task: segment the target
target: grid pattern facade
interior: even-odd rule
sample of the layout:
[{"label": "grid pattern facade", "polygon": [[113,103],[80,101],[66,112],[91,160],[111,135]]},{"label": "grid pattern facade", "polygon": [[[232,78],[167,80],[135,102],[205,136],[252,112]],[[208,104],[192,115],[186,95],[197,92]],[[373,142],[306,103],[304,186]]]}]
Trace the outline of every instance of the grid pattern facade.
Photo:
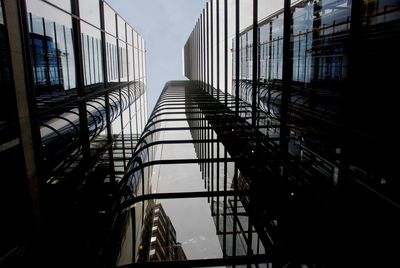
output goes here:
[{"label": "grid pattern facade", "polygon": [[43,267],[52,266],[60,267],[105,265],[114,267],[118,258],[124,223],[130,220],[115,207],[121,197],[119,184],[125,172],[147,118],[146,51],[143,38],[104,1],[94,0],[47,1],[35,0],[10,1],[2,0],[0,12],[1,104],[0,116],[1,198],[5,226],[1,228],[1,263],[13,266],[38,265]]},{"label": "grid pattern facade", "polygon": [[[396,260],[396,253],[390,245],[399,238],[397,215],[399,208],[397,170],[393,157],[399,141],[393,136],[394,109],[395,105],[393,87],[397,84],[395,71],[389,66],[399,61],[399,1],[281,1],[281,9],[272,10],[267,16],[259,17],[269,1],[229,1],[215,0],[208,2],[185,45],[185,73],[192,83],[212,97],[216,107],[223,104],[228,110],[223,114],[218,110],[200,116],[194,136],[205,141],[236,135],[246,140],[242,145],[237,139],[231,148],[226,144],[229,155],[239,157],[235,162],[238,171],[234,172],[235,190],[249,190],[249,196],[238,198],[236,204],[215,197],[210,199],[213,214],[220,233],[224,256],[251,255],[264,252],[272,260],[266,266],[281,267],[330,267],[376,263],[384,266]],[[206,189],[212,192],[220,189],[216,181],[221,182],[221,167],[206,163],[202,167]],[[214,156],[218,147],[196,144],[196,152],[203,157]],[[209,131],[204,121],[220,120],[224,117],[225,132]],[[238,212],[249,215],[248,225],[244,226]],[[225,217],[229,217],[233,227],[225,228]],[[231,123],[232,116],[239,116],[242,123]],[[220,210],[230,205],[232,210]],[[251,131],[240,125],[251,127]]]}]

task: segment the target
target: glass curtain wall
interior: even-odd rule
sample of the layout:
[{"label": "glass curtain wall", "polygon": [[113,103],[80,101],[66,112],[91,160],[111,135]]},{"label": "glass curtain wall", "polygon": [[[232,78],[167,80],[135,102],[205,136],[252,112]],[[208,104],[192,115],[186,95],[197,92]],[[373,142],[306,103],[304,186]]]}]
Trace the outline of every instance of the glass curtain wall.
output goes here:
[{"label": "glass curtain wall", "polygon": [[[132,153],[134,143],[143,128],[147,106],[145,99],[145,73],[143,62],[145,55],[144,42],[140,35],[130,26],[105,2],[96,0],[88,1],[48,2],[35,0],[27,2],[30,49],[31,54],[34,90],[39,117],[43,148],[43,157],[45,169],[49,174],[61,173],[74,168],[82,158],[109,157],[118,173],[123,174],[126,164]],[[113,155],[104,154],[104,149],[115,140]],[[90,150],[85,152],[85,146]],[[75,13],[80,17],[74,18]]]},{"label": "glass curtain wall", "polygon": [[[375,256],[374,260],[387,262],[396,258],[391,248],[378,246],[399,238],[399,232],[394,220],[399,207],[399,188],[393,156],[398,145],[393,126],[395,101],[393,87],[396,83],[396,75],[389,64],[396,64],[399,59],[399,39],[400,1],[272,1],[230,1],[214,0],[207,3],[185,45],[185,75],[196,85],[212,95],[221,90],[215,98],[263,135],[261,144],[253,136],[257,162],[266,172],[259,177],[243,176],[247,184],[260,180],[262,191],[251,203],[262,216],[259,223],[269,238],[263,241],[267,254],[270,249],[279,256],[304,265],[331,264],[343,261],[348,257],[350,262],[362,259],[362,255],[367,253]],[[357,249],[350,255],[346,249],[336,251],[335,245],[351,244]],[[257,155],[258,148],[264,148],[268,152]],[[360,231],[354,236],[346,236],[356,229]],[[337,252],[334,262],[331,252]]]},{"label": "glass curtain wall", "polygon": [[[224,94],[220,91],[211,95],[189,81],[170,81],[166,85],[148,121],[129,165],[128,171],[122,181],[126,193],[121,192],[122,200],[120,207],[126,214],[129,219],[125,226],[125,234],[120,250],[117,266],[138,264],[142,266],[165,265],[188,267],[199,266],[203,267],[252,264],[262,268],[270,266],[262,239],[257,232],[253,214],[248,211],[250,196],[248,183],[245,179],[249,170],[248,164],[253,158],[248,136],[255,135],[248,123],[237,116],[228,108],[217,101],[216,96]],[[169,222],[162,220],[155,215],[158,207],[162,207]],[[173,228],[172,236],[164,233],[167,228]],[[244,157],[240,148],[248,149]],[[246,162],[237,162],[238,158]]]},{"label": "glass curtain wall", "polygon": [[[5,14],[2,0],[0,12],[0,81],[1,85],[0,132],[0,146],[1,168],[5,174],[12,174],[12,179],[1,181],[1,204],[15,204],[1,207],[7,217],[6,226],[2,229],[1,260],[21,262],[23,266],[35,264],[46,268],[50,262],[59,267],[106,265],[115,265],[118,244],[123,232],[122,225],[128,219],[115,208],[120,196],[118,189],[147,118],[146,76],[145,65],[146,50],[143,38],[104,1],[94,0],[31,0],[18,2],[16,14]],[[38,140],[33,142],[38,165],[38,193],[43,211],[33,211],[29,206],[30,191],[24,183],[24,162],[20,137],[15,88],[12,79],[12,65],[8,39],[10,30],[6,25],[6,16],[19,16],[25,42],[19,45],[28,52],[24,59],[28,72],[24,77],[33,81],[25,81],[32,92],[28,92],[33,118],[29,118]],[[31,233],[37,231],[32,227],[31,214],[39,218],[41,234]],[[27,163],[27,167],[37,163]]]}]

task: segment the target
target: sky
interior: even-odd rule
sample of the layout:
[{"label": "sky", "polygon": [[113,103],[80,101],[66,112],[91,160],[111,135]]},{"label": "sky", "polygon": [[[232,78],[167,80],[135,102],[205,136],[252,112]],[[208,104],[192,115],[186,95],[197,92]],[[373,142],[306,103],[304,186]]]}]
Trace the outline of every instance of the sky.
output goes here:
[{"label": "sky", "polygon": [[[146,58],[147,62],[147,71],[148,109],[150,115],[156,102],[166,82],[170,80],[178,80],[187,79],[183,76],[182,65],[182,50],[196,22],[206,5],[207,0],[107,0],[108,3],[144,38],[147,52]],[[283,0],[259,0],[259,18],[263,18],[277,10],[283,7]],[[241,30],[252,23],[252,0],[240,0],[241,18]],[[230,18],[229,31],[229,35],[233,35],[234,23],[233,17],[234,11],[234,0],[228,0]],[[230,68],[231,62],[229,59],[229,64],[228,77],[231,72]],[[230,40],[227,45],[231,48]],[[220,1],[221,8],[224,1]]]},{"label": "sky", "polygon": [[[172,80],[178,80],[187,79],[183,76],[182,65],[182,50],[200,15],[206,4],[206,0],[106,0],[144,39],[146,46],[147,73],[148,111],[151,112],[166,82]],[[192,259],[221,257],[222,253],[218,239],[215,233],[215,225],[211,217],[210,205],[206,199],[190,199],[183,202],[179,200],[163,200],[162,204],[177,232],[177,240],[181,242],[188,258]],[[160,192],[191,191],[202,191],[204,186],[198,165],[170,166],[162,166],[158,171],[157,181],[151,184],[157,185],[155,191]],[[177,149],[167,145],[162,151],[162,159],[187,158],[196,158],[193,145],[185,147],[181,145]],[[242,0],[240,4],[241,12],[241,29],[247,27],[252,21],[252,0]],[[259,0],[260,12],[265,13],[277,10],[279,4],[283,1],[277,1]],[[234,33],[234,0],[228,0],[230,22],[228,36],[232,37]],[[163,137],[163,139],[174,138],[190,139],[190,133],[186,132],[183,137]],[[228,41],[228,49],[230,50],[232,42]],[[262,18],[266,15],[260,13],[258,18]],[[232,69],[227,69],[229,74]],[[232,65],[230,60],[228,66]]]},{"label": "sky", "polygon": [[147,55],[147,84],[149,108],[149,114],[150,114],[166,82],[170,80],[178,80],[187,79],[183,76],[182,67],[182,49],[194,26],[199,16],[206,4],[206,0],[106,0],[145,40]]},{"label": "sky", "polygon": [[[177,80],[187,79],[183,76],[182,65],[182,50],[198,18],[206,4],[206,0],[108,0],[107,2],[144,38],[147,52],[147,84],[149,108],[149,112],[151,112],[166,82],[170,80]],[[215,233],[215,225],[212,219],[209,205],[206,199],[190,199],[183,202],[179,200],[163,200],[162,204],[167,214],[170,218],[177,232],[177,240],[182,243],[185,253],[189,259],[222,257],[222,253],[218,239]],[[193,191],[200,191],[204,190],[199,167],[197,165],[163,166],[159,176],[153,176],[159,178],[155,184],[158,192]],[[181,146],[179,150],[164,147],[162,159],[177,158],[195,158],[194,146],[190,145],[186,147]],[[174,138],[190,139],[190,132],[184,132],[182,137],[176,137],[176,132]],[[188,179],[187,174],[191,174]]]}]

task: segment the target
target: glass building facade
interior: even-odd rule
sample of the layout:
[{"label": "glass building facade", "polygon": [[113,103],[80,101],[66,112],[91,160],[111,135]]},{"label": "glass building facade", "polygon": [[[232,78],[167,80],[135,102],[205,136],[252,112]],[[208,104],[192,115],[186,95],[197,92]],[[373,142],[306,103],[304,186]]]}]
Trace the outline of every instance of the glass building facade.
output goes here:
[{"label": "glass building facade", "polygon": [[19,267],[36,266],[45,267],[100,266],[105,265],[114,266],[118,258],[120,238],[124,232],[125,215],[115,208],[120,196],[119,186],[140,135],[147,120],[146,57],[145,43],[141,35],[120,16],[105,1],[93,0],[44,1],[40,0],[2,1],[0,7],[0,102],[0,117],[1,201],[2,219],[0,257],[1,266]]},{"label": "glass building facade", "polygon": [[[328,0],[310,1],[229,1],[215,0],[208,2],[185,45],[185,73],[195,87],[214,103],[208,107],[212,112],[204,114],[203,121],[209,123],[215,131],[214,135],[207,133],[208,124],[194,125],[202,130],[192,132],[194,137],[204,140],[223,140],[229,135],[235,142],[223,141],[229,155],[235,159],[235,171],[232,179],[235,191],[247,191],[245,195],[236,197],[236,202],[226,202],[214,197],[210,200],[213,215],[227,216],[232,227],[219,233],[224,256],[264,256],[267,260],[253,262],[252,268],[262,263],[263,267],[357,267],[374,264],[385,267],[398,263],[392,243],[398,240],[399,187],[394,157],[399,144],[394,135],[395,105],[396,72],[393,68],[400,60],[399,44],[400,1],[332,1]],[[207,190],[218,191],[215,181],[221,181],[221,167],[206,164],[204,168]],[[196,152],[203,157],[214,156],[216,149],[196,145]],[[241,221],[243,215],[248,215],[246,229]],[[231,205],[231,210],[213,210]],[[215,107],[225,106],[224,114]],[[218,132],[219,126],[225,130]]]},{"label": "glass building facade", "polygon": [[210,0],[199,17],[184,47],[184,73],[189,80],[167,82],[151,114],[147,116],[146,71],[144,39],[103,0],[1,0],[0,35],[0,64],[1,99],[0,113],[1,206],[5,219],[1,233],[0,264],[12,267],[25,267],[35,263],[42,267],[255,267],[281,268],[290,267],[398,267],[400,193],[396,170],[398,142],[395,129],[396,113],[397,64],[400,60],[400,2],[396,0],[278,0]]}]

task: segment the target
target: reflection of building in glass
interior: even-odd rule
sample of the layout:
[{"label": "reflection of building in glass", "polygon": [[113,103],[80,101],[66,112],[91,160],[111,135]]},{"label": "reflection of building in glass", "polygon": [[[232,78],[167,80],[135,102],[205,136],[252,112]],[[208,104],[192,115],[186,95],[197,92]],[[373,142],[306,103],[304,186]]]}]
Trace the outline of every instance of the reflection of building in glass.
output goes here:
[{"label": "reflection of building in glass", "polygon": [[0,265],[23,267],[32,266],[51,267],[114,266],[118,258],[125,223],[131,219],[128,214],[116,209],[117,205],[128,190],[119,186],[147,118],[147,100],[144,39],[105,2],[96,0],[46,1],[37,0],[21,1],[1,0],[0,35],[0,160],[2,173],[0,187],[2,218],[3,224],[0,233]]},{"label": "reflection of building in glass", "polygon": [[62,67],[60,63],[61,59],[59,53],[54,45],[53,41],[51,37],[46,37],[36,34],[32,33],[30,36],[32,46],[31,50],[35,52],[32,57],[33,65],[33,72],[35,76],[35,83],[37,87],[49,87],[50,93],[52,90],[50,87],[54,87],[53,91],[54,90],[57,91],[62,88],[64,84],[62,74]]},{"label": "reflection of building in glass", "polygon": [[[281,8],[259,17],[261,9],[272,6],[270,0],[234,1],[210,0],[197,22],[185,46],[185,74],[190,81],[171,81],[167,83],[151,115],[147,116],[147,103],[144,40],[105,1],[94,0],[46,1],[1,0],[0,19],[0,159],[2,174],[11,174],[0,181],[0,195],[5,227],[1,229],[0,262],[10,266],[71,267],[152,267],[156,265],[175,267],[370,267],[399,267],[396,244],[400,238],[399,220],[400,196],[396,160],[398,140],[394,126],[397,121],[396,105],[397,65],[400,60],[400,0],[363,1],[327,0],[282,1]],[[175,241],[178,231],[174,218],[174,227],[161,206],[167,207],[165,199],[178,200],[182,204],[196,198],[208,203],[206,209],[223,256],[200,259],[185,258],[192,253]],[[158,181],[181,167],[178,176],[191,177],[182,166],[199,169],[204,189],[193,191],[181,190],[179,181],[166,192],[157,192]],[[186,146],[194,147],[193,158],[185,155]],[[251,25],[241,24],[248,18],[254,19]],[[176,152],[167,158],[165,151]]]},{"label": "reflection of building in glass", "polygon": [[[292,4],[288,1],[282,1],[283,10],[274,10],[265,17],[259,17],[258,4],[265,7],[266,1],[254,1],[239,1],[225,9],[227,1],[210,1],[200,17],[185,46],[185,74],[199,90],[193,100],[199,99],[208,105],[198,103],[190,110],[198,120],[190,121],[193,137],[206,143],[212,139],[223,143],[229,154],[225,155],[236,159],[233,173],[233,190],[250,192],[246,196],[211,198],[212,210],[224,253],[228,256],[265,254],[272,259],[268,265],[276,267],[326,267],[368,265],[372,260],[384,266],[397,259],[391,245],[400,238],[396,215],[399,211],[398,187],[396,167],[392,157],[397,143],[390,123],[397,120],[393,114],[394,96],[390,89],[397,83],[395,71],[388,66],[399,61],[400,1],[297,1]],[[221,175],[221,165],[202,164],[206,189],[219,192],[221,181],[229,181],[225,174]],[[208,158],[221,152],[220,147],[196,142],[196,151],[200,158]],[[247,16],[253,17],[253,24],[242,26],[241,21]],[[223,186],[225,191],[232,188],[229,184]],[[202,115],[196,115],[195,111],[202,111]],[[234,36],[231,44],[229,36]],[[232,79],[232,87],[227,83]]]},{"label": "reflection of building in glass", "polygon": [[185,254],[180,243],[176,242],[176,232],[169,217],[166,214],[160,202],[147,210],[147,217],[149,222],[145,224],[141,238],[142,241],[139,247],[139,261],[152,261],[175,260],[186,260]]}]

